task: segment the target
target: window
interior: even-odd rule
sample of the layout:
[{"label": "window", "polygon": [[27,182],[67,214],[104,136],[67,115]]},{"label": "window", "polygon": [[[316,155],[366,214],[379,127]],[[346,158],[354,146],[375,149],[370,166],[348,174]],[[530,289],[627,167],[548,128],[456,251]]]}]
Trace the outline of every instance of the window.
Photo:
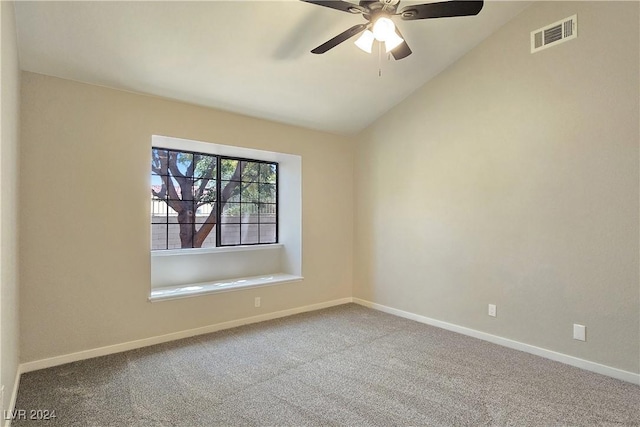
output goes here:
[{"label": "window", "polygon": [[[151,199],[145,203],[151,203],[150,232],[154,229],[155,242],[150,245],[150,301],[160,301],[259,286],[302,280],[302,157],[297,155],[152,134],[148,152],[151,156]],[[182,204],[187,206],[195,219],[184,221],[185,236],[193,240],[184,247],[189,248],[203,238],[201,249],[183,249],[178,218]],[[223,205],[218,197],[225,198],[224,189],[232,182],[235,187]],[[212,227],[206,237],[200,231],[203,224]],[[228,225],[231,230],[227,239],[224,230]],[[190,217],[188,209],[183,209],[183,217]],[[239,166],[239,179],[232,179]],[[172,208],[167,202],[172,203],[178,210]]]},{"label": "window", "polygon": [[151,249],[156,250],[266,244],[278,243],[278,163],[197,152],[152,147],[151,172]]}]

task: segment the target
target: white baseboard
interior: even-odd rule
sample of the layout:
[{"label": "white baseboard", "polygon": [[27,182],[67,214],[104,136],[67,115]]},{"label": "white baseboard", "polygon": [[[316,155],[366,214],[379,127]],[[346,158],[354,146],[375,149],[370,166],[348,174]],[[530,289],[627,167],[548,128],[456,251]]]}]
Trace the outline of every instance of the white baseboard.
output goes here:
[{"label": "white baseboard", "polygon": [[[21,368],[22,367],[18,366],[11,396],[8,409],[9,413],[15,409],[16,399],[17,401],[17,395],[19,387],[21,372]],[[2,416],[4,420],[4,427],[10,427],[12,419],[4,419],[5,414],[3,412]]]},{"label": "white baseboard", "polygon": [[245,325],[274,319],[344,304],[352,302],[351,296],[344,298],[285,310],[234,320],[178,332],[112,345],[97,348],[59,356],[24,363],[20,365],[19,372],[23,373],[47,368],[77,361],[126,351],[153,345],[223,330]]},{"label": "white baseboard", "polygon": [[638,385],[640,385],[640,374],[630,372],[582,359],[572,356],[535,346],[494,335],[446,322],[379,304],[357,298],[353,298],[353,302],[363,306],[405,318],[451,331],[483,340],[506,347],[532,354],[590,371]]}]

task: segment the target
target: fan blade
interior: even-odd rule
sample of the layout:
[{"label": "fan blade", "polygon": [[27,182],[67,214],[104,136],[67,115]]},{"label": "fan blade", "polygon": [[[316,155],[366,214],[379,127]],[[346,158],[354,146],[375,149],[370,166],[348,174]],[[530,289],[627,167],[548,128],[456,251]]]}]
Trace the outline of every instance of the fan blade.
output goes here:
[{"label": "fan blade", "polygon": [[364,13],[369,12],[368,9],[358,5],[339,0],[329,1],[300,0],[301,1],[326,7],[350,13]]},{"label": "fan blade", "polygon": [[397,35],[401,37],[404,41],[399,45],[391,51],[391,53],[395,60],[399,60],[404,58],[412,54],[412,52],[407,43],[406,40],[397,27],[396,26],[396,31]]},{"label": "fan blade", "polygon": [[403,20],[412,20],[436,18],[466,16],[477,15],[483,8],[483,1],[449,1],[415,5],[404,7],[399,13]]},{"label": "fan blade", "polygon": [[352,27],[321,45],[310,51],[315,54],[322,54],[326,52],[339,44],[360,33],[366,28],[368,24],[359,24]]}]

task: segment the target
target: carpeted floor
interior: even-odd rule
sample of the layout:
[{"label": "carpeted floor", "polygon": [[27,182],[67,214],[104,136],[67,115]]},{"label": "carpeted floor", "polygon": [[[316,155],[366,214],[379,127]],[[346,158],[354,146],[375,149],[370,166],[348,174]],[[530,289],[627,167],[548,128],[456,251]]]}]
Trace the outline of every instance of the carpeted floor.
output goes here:
[{"label": "carpeted floor", "polygon": [[24,374],[21,380],[16,409],[36,410],[56,410],[54,421],[15,420],[12,426],[43,425],[78,426],[223,426],[247,425],[274,426],[338,425],[357,426],[481,426],[640,425],[640,387],[524,353],[352,304],[336,307]]}]

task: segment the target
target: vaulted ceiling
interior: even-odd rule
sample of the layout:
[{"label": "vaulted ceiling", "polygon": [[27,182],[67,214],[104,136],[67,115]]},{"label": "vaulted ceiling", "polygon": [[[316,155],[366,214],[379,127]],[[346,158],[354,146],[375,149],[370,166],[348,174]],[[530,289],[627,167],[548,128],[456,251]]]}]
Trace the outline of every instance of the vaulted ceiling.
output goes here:
[{"label": "vaulted ceiling", "polygon": [[[458,59],[528,6],[530,2],[487,1],[478,16],[409,21],[395,20],[413,51],[412,55],[399,61],[361,52],[350,40],[322,55],[311,54],[310,50],[353,25],[364,22],[363,17],[293,0],[281,1],[135,2],[16,2],[20,65],[23,70],[89,83],[154,95],[304,127],[337,133],[352,134],[361,130]],[[428,2],[402,1],[401,6]]]}]

